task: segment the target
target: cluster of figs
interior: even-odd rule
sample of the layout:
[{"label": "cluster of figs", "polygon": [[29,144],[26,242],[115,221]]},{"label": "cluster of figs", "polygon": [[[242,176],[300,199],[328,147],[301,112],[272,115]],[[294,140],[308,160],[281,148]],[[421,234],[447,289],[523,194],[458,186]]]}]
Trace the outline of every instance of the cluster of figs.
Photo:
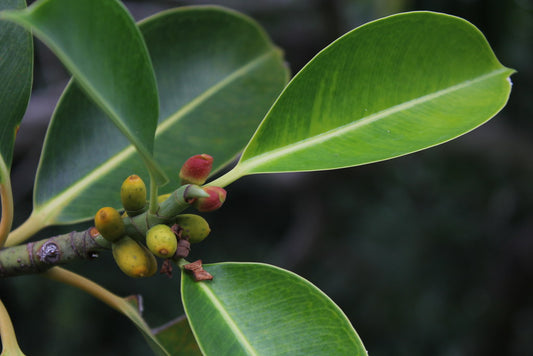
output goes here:
[{"label": "cluster of figs", "polygon": [[[120,213],[117,209],[110,207],[103,207],[96,214],[94,219],[95,227],[100,235],[110,242],[114,259],[120,269],[127,275],[136,278],[153,276],[158,270],[157,257],[164,259],[175,259],[181,257],[177,255],[178,249],[178,244],[180,240],[190,243],[198,243],[205,239],[211,231],[208,223],[202,216],[195,214],[181,214],[172,219],[171,224],[159,223],[148,227],[144,241],[130,237],[126,233],[124,218],[136,216],[146,212],[148,206],[146,185],[138,175],[130,175],[123,183],[121,187],[121,200],[124,211]],[[181,185],[188,184],[194,184],[199,186],[205,183],[212,167],[213,158],[206,154],[191,156],[183,165],[179,174]],[[204,186],[202,189],[210,196],[194,199],[189,203],[200,212],[208,212],[218,209],[226,199],[226,192],[223,188],[212,186]],[[159,202],[165,200],[170,194],[159,196]]]}]

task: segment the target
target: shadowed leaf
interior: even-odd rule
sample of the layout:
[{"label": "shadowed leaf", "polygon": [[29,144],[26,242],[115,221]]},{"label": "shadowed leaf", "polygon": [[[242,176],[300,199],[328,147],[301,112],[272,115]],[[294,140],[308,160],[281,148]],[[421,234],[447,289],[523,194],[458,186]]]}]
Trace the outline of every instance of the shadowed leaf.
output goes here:
[{"label": "shadowed leaf", "polygon": [[[33,60],[33,46],[31,33],[23,28],[12,23],[2,20],[2,15],[0,14],[0,127],[0,158],[3,162],[4,169],[0,169],[0,183],[4,181],[8,176],[13,154],[14,143],[19,124],[25,112],[31,92]],[[0,4],[0,11],[10,9],[21,9],[26,6],[24,0],[2,0]]]},{"label": "shadowed leaf", "polygon": [[160,327],[153,331],[154,334],[158,339],[172,355],[189,356],[200,356],[202,354],[197,344],[186,317],[183,316]]}]

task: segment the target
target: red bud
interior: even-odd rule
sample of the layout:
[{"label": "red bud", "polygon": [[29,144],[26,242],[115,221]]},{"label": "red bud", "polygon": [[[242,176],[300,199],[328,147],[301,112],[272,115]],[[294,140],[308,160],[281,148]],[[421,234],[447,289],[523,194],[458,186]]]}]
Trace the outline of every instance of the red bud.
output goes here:
[{"label": "red bud", "polygon": [[180,171],[179,176],[181,180],[181,185],[187,184],[191,184],[200,185],[204,184],[207,179],[212,168],[213,159],[214,158],[207,154],[201,154],[199,155],[195,155],[189,158],[183,165]]},{"label": "red bud", "polygon": [[221,207],[224,202],[226,198],[226,192],[223,188],[214,186],[208,186],[203,188],[204,191],[209,194],[209,197],[201,198],[196,199],[193,204],[196,209],[201,212],[208,212],[213,211]]}]

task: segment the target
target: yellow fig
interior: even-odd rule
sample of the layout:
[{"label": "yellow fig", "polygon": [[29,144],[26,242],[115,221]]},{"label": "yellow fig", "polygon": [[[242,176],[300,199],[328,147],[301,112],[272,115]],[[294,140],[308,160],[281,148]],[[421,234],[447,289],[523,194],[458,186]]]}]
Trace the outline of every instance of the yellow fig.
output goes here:
[{"label": "yellow fig", "polygon": [[162,203],[163,202],[170,197],[171,194],[169,193],[170,194],[159,195],[158,198],[158,203]]},{"label": "yellow fig", "polygon": [[175,234],[168,225],[160,224],[154,226],[149,229],[146,235],[146,244],[151,252],[157,256],[163,258],[168,258],[172,257],[175,253],[177,249],[177,239]]},{"label": "yellow fig", "polygon": [[157,270],[157,262],[153,254],[143,245],[128,236],[125,236],[117,242],[112,244],[112,254],[119,268],[127,275],[134,278],[148,277],[153,275]]},{"label": "yellow fig", "polygon": [[135,216],[130,213],[142,212],[146,205],[147,193],[145,184],[141,178],[137,175],[130,175],[123,183],[121,187],[121,198],[122,204],[124,208],[128,213],[129,216]]},{"label": "yellow fig", "polygon": [[202,217],[198,215],[194,214],[182,214],[177,216],[176,222],[182,229],[182,237],[187,237],[190,243],[197,243],[202,241],[208,236],[211,231],[209,225],[206,220]]},{"label": "yellow fig", "polygon": [[102,207],[96,214],[94,219],[95,227],[103,237],[109,241],[114,242],[118,241],[124,234],[125,230],[124,223],[119,212],[115,209],[111,207]]}]

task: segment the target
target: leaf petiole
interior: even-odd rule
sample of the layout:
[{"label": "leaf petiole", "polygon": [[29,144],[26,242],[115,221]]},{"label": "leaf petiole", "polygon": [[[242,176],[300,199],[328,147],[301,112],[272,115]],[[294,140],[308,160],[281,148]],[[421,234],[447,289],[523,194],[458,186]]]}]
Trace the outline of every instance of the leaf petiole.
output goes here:
[{"label": "leaf petiole", "polygon": [[46,226],[40,216],[34,212],[27,220],[10,233],[5,243],[5,247],[9,247],[17,245],[29,239],[36,233]]},{"label": "leaf petiole", "polygon": [[150,173],[150,187],[149,208],[149,214],[155,215],[157,212],[159,206],[158,201],[158,186],[155,178],[154,178],[152,173]]},{"label": "leaf petiole", "polygon": [[1,209],[0,232],[0,247],[1,249],[4,245],[11,229],[13,220],[13,213],[14,209],[12,192],[10,180],[9,171],[5,164],[4,160],[0,156],[0,193]]},{"label": "leaf petiole", "polygon": [[2,343],[3,347],[2,352],[0,356],[24,356],[24,353],[21,351],[17,341],[16,336],[13,325],[10,318],[6,308],[0,299],[0,336]]},{"label": "leaf petiole", "polygon": [[84,277],[72,272],[59,267],[54,267],[43,273],[45,277],[77,288],[89,294],[98,299],[112,308],[118,311],[130,319],[142,333],[154,352],[158,355],[170,355],[155,337],[152,333],[151,330],[138,311],[127,299],[118,296],[96,283]]},{"label": "leaf petiole", "polygon": [[11,189],[9,182],[6,184],[0,184],[0,188],[1,210],[2,211],[0,223],[0,249],[4,246],[12,226],[13,218],[13,201]]}]

